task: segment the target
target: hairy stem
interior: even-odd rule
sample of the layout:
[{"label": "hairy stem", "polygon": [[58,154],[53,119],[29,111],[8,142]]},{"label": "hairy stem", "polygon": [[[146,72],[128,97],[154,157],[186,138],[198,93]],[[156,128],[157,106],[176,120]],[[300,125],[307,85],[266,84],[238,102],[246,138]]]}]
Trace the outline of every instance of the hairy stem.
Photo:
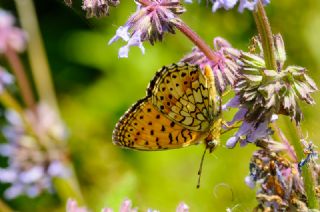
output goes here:
[{"label": "hairy stem", "polygon": [[193,42],[199,49],[200,50],[205,54],[208,59],[218,64],[219,58],[214,52],[199,36],[188,26],[181,20],[176,24],[176,27]]},{"label": "hairy stem", "polygon": [[28,55],[31,67],[32,74],[34,79],[36,89],[39,95],[40,100],[48,103],[59,115],[58,110],[56,98],[51,77],[48,63],[43,44],[39,29],[35,11],[34,6],[32,0],[15,0],[16,5],[17,9],[23,29],[27,32],[29,36],[28,43]]},{"label": "hairy stem", "polygon": [[27,78],[25,70],[20,59],[15,51],[9,47],[6,51],[5,55],[8,61],[17,80],[18,85],[24,102],[27,108],[32,109],[34,109],[35,103],[35,101],[31,86],[29,82],[29,79]]},{"label": "hairy stem", "polygon": [[[303,178],[305,191],[306,193],[308,203],[308,207],[311,209],[318,209],[319,207],[319,202],[316,195],[315,187],[315,183],[313,178],[311,168],[310,170],[309,166],[305,165],[306,166],[301,167],[301,173]],[[298,132],[298,138],[293,139],[293,140],[292,144],[296,152],[299,162],[307,156],[304,153],[304,148],[302,145],[301,140],[303,137],[302,131],[300,127],[301,126],[296,126],[296,132]]]},{"label": "hairy stem", "polygon": [[[180,19],[179,19],[175,21],[175,26],[187,37],[199,48],[199,50],[203,52],[207,58],[215,63],[218,63],[219,59],[219,58],[214,52],[198,35],[187,25]],[[150,5],[150,1],[146,0],[138,0],[139,3],[145,7],[149,6]]]},{"label": "hairy stem", "polygon": [[273,35],[271,29],[271,27],[269,23],[268,18],[265,11],[263,6],[260,0],[257,4],[257,9],[253,13],[254,18],[256,25],[262,44],[263,51],[265,63],[266,63],[266,69],[268,69],[277,70],[277,66],[275,54],[275,49],[273,39]]},{"label": "hairy stem", "polygon": [[[273,35],[271,29],[266,13],[262,4],[260,0],[257,5],[257,10],[253,14],[259,35],[261,39],[264,57],[266,65],[266,69],[278,70],[275,53],[275,48],[273,39]],[[316,196],[315,187],[315,183],[312,176],[311,170],[306,166],[302,168],[302,172],[301,174],[303,178],[309,208],[318,208],[319,204]],[[299,138],[302,138],[302,134],[299,125],[296,131],[299,136],[300,137],[296,139],[292,139],[292,144],[297,157],[300,162],[305,156],[302,145]]]}]

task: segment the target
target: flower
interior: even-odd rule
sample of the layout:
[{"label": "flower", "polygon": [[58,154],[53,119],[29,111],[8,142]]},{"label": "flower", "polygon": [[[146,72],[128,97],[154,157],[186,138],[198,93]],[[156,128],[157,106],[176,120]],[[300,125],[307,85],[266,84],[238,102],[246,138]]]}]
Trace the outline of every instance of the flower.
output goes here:
[{"label": "flower", "polygon": [[8,157],[8,166],[5,168],[0,168],[0,181],[6,183],[11,183],[10,187],[5,190],[4,195],[7,199],[13,199],[20,195],[25,194],[30,197],[35,197],[44,191],[52,192],[52,179],[55,177],[61,177],[65,178],[70,176],[70,171],[65,164],[67,159],[64,153],[63,145],[62,141],[66,138],[64,127],[57,115],[45,104],[40,104],[34,112],[28,111],[23,114],[19,114],[14,111],[7,111],[5,115],[9,124],[3,128],[3,134],[8,142],[0,144],[0,155]]},{"label": "flower", "polygon": [[84,207],[79,207],[77,201],[73,199],[68,199],[66,208],[66,212],[90,212]]},{"label": "flower", "polygon": [[177,212],[188,212],[189,210],[189,206],[187,205],[183,202],[182,202],[177,206],[176,211]]},{"label": "flower", "polygon": [[[213,72],[215,79],[215,83],[217,90],[221,93],[225,91],[228,85],[233,86],[238,78],[240,77],[239,73],[240,66],[236,62],[237,58],[233,56],[236,55],[237,50],[233,49],[229,43],[224,38],[216,37],[213,42],[215,49],[215,54],[218,59],[218,62],[213,61],[209,60],[197,47],[193,47],[193,51],[180,60],[183,62],[186,62],[199,65],[202,70],[206,65],[210,66]],[[232,52],[232,54],[229,53]]]},{"label": "flower", "polygon": [[[273,140],[266,139],[260,141],[259,145],[261,149],[254,152],[249,166],[250,174],[245,179],[246,184],[251,188],[254,188],[257,183],[259,186],[256,197],[259,203],[256,209],[264,211],[267,209],[271,211],[308,211],[304,188],[302,179],[296,159],[296,156],[293,157],[286,153],[291,150],[285,148],[292,148],[285,143],[273,141]],[[315,179],[315,182],[319,182],[319,175],[316,169],[313,169],[313,175]],[[276,147],[277,151],[274,151]]]},{"label": "flower", "polygon": [[[120,4],[120,0],[83,0],[83,2],[82,9],[86,11],[87,12],[86,16],[88,17],[86,18],[96,17],[100,17],[109,15],[109,10],[110,6],[115,7]],[[68,6],[69,4],[70,6],[70,2],[66,2]]]},{"label": "flower", "polygon": [[4,89],[5,87],[13,83],[14,79],[12,75],[7,72],[4,68],[0,66],[0,94]]},{"label": "flower", "polygon": [[279,37],[278,42],[276,42],[277,58],[278,70],[266,70],[263,58],[255,54],[241,52],[239,60],[242,62],[242,77],[235,86],[236,93],[239,97],[242,104],[246,104],[250,110],[246,115],[247,119],[252,120],[263,119],[269,113],[282,114],[290,116],[293,119],[298,123],[304,118],[298,103],[299,99],[309,104],[316,104],[310,94],[312,93],[318,90],[318,89],[315,83],[306,73],[306,69],[298,66],[289,66],[286,68],[282,67],[285,61],[285,51],[281,36],[277,34],[276,38]]},{"label": "flower", "polygon": [[[235,107],[239,109],[232,121],[228,123],[230,125],[241,122],[242,124],[236,134],[227,141],[227,147],[233,148],[239,140],[242,146],[248,142],[253,143],[257,140],[268,137],[273,132],[269,129],[269,125],[274,119],[275,115],[282,114],[288,116],[295,121],[297,125],[301,122],[303,115],[298,102],[300,99],[308,104],[316,104],[310,94],[318,90],[315,83],[306,73],[306,69],[298,66],[289,66],[285,68],[284,64],[286,57],[283,40],[280,35],[275,35],[274,38],[275,43],[277,68],[276,70],[267,70],[265,64],[262,53],[254,54],[253,53],[228,51],[238,60],[234,60],[241,66],[240,75],[234,86],[235,96],[233,100],[223,106],[224,110],[230,107]],[[257,40],[255,44],[260,47],[261,43]],[[255,46],[250,49],[256,50]]]},{"label": "flower", "polygon": [[0,54],[2,54],[8,50],[8,48],[9,48],[15,51],[20,52],[24,51],[24,50],[26,46],[26,35],[24,31],[23,31],[19,28],[13,26],[15,21],[14,17],[8,12],[4,11],[5,10],[0,9]]},{"label": "flower", "polygon": [[[256,5],[258,2],[258,0],[210,0],[210,1],[212,5],[212,12],[216,12],[218,9],[223,8],[227,10],[232,9],[239,1],[239,6],[238,11],[242,13],[244,10],[245,9],[251,10],[251,11],[255,9]],[[262,4],[265,5],[269,4],[270,2],[270,0],[262,0]],[[185,0],[186,3],[192,3],[192,0]]]},{"label": "flower", "polygon": [[137,10],[129,19],[124,26],[120,26],[117,30],[116,35],[109,41],[109,45],[121,38],[128,43],[125,46],[121,47],[118,54],[120,58],[124,57],[128,57],[129,48],[132,46],[138,46],[141,50],[143,54],[145,50],[141,43],[148,40],[152,45],[157,40],[161,41],[165,32],[174,33],[175,24],[178,20],[177,14],[178,15],[182,14],[185,10],[180,4],[179,0],[140,0],[135,1],[138,6]]}]

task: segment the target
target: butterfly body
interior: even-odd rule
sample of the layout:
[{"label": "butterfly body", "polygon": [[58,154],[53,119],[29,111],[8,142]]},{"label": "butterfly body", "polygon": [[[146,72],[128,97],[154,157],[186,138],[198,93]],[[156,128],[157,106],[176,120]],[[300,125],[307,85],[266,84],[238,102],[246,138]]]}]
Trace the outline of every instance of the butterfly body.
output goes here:
[{"label": "butterfly body", "polygon": [[205,69],[205,74],[202,73],[201,69],[197,66],[184,63],[180,63],[169,66],[164,66],[155,76],[148,86],[146,97],[136,102],[120,119],[113,132],[113,142],[117,145],[128,148],[140,150],[159,150],[179,148],[199,143],[204,140],[208,149],[212,150],[216,146],[219,139],[221,127],[221,120],[217,97],[215,89],[213,75],[211,69]]}]

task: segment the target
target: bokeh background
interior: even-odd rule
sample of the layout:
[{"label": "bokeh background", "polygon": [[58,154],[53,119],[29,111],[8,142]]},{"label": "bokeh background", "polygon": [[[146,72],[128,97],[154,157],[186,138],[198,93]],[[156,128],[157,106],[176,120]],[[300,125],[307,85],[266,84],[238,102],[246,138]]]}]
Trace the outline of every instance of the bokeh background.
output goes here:
[{"label": "bokeh background", "polygon": [[[117,52],[124,43],[120,42],[107,46],[108,41],[114,34],[117,28],[124,23],[136,7],[133,1],[122,0],[118,8],[111,8],[110,16],[99,19],[86,19],[85,14],[81,9],[81,2],[76,0],[71,8],[67,7],[62,0],[34,0],[39,22],[49,61],[62,115],[70,133],[68,147],[87,206],[94,211],[99,211],[103,207],[112,207],[117,211],[122,201],[129,197],[142,212],[150,208],[162,211],[174,211],[179,202],[183,201],[189,205],[191,211],[224,211],[237,205],[234,211],[251,211],[256,204],[255,191],[245,185],[244,178],[249,173],[249,161],[252,153],[256,148],[252,145],[242,148],[226,149],[224,143],[230,134],[224,135],[221,141],[222,145],[212,154],[207,156],[204,162],[202,180],[200,189],[196,189],[197,173],[203,149],[201,145],[176,150],[153,152],[143,152],[121,149],[112,144],[111,134],[116,123],[122,114],[136,101],[145,95],[146,85],[160,67],[179,61],[194,46],[178,30],[175,35],[166,35],[164,41],[153,46],[145,42],[146,52],[143,56],[138,48],[131,48],[128,59],[118,59]],[[266,8],[274,33],[282,33],[286,46],[288,59],[286,64],[294,64],[308,68],[310,74],[319,86],[320,54],[320,1],[309,0],[301,1],[284,0],[274,1]],[[183,20],[211,45],[214,37],[221,36],[227,39],[236,48],[247,50],[250,38],[256,33],[255,26],[251,13],[247,11],[241,14],[235,10],[227,11],[221,10],[213,14],[204,0],[201,4],[196,3],[185,5],[188,11],[182,16]],[[65,206],[56,195],[46,193],[33,199],[23,196],[7,202],[11,207],[19,211],[63,211]],[[319,145],[319,133],[320,105],[310,106],[302,105],[305,117],[302,127],[304,131],[314,143]],[[290,120],[281,118],[281,125],[289,138],[295,138]],[[0,6],[16,14],[13,0],[0,0]],[[0,185],[0,196],[7,186]],[[320,94],[316,93],[314,97],[319,103]],[[231,118],[232,112],[225,117]],[[25,60],[27,55],[21,55]]]}]

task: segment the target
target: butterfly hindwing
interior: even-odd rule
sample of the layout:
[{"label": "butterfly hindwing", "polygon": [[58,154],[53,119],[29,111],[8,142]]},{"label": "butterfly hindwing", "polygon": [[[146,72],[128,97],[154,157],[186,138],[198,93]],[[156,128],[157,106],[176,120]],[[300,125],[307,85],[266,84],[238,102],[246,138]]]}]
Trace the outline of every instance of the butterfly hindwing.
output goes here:
[{"label": "butterfly hindwing", "polygon": [[113,133],[113,140],[115,144],[129,148],[141,150],[159,150],[179,148],[181,147],[188,146],[197,142],[205,133],[190,130],[169,119],[165,116],[152,104],[151,97],[148,96],[140,100],[135,104],[122,116]]},{"label": "butterfly hindwing", "polygon": [[174,64],[170,66],[164,66],[156,75],[149,85],[148,90],[148,95],[152,96],[152,103],[164,114],[170,119],[180,124],[188,129],[196,131],[207,131],[210,125],[213,115],[214,108],[213,107],[212,99],[209,95],[209,90],[207,81],[198,66],[185,63],[181,63],[177,64]]}]

